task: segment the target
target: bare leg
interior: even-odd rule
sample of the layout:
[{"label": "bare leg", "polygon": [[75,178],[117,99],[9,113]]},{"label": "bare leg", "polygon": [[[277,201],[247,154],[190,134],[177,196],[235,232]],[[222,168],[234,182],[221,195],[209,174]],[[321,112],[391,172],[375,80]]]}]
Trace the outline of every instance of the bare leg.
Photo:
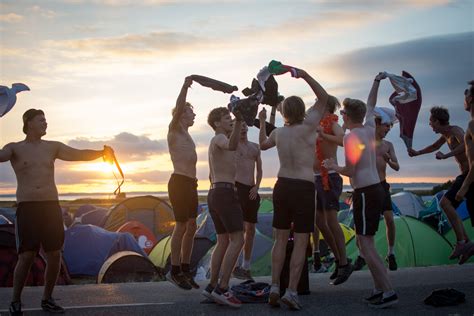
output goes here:
[{"label": "bare leg", "polygon": [[18,254],[18,260],[16,264],[14,272],[13,293],[12,302],[21,301],[21,294],[24,287],[31,267],[33,263],[36,256],[36,251],[26,251]]},{"label": "bare leg", "polygon": [[360,246],[360,250],[363,255],[373,279],[375,288],[384,291],[384,292],[392,290],[392,286],[390,280],[389,280],[387,271],[384,266],[382,261],[376,250],[374,242],[374,236],[369,236],[357,235],[359,242]]},{"label": "bare leg", "polygon": [[51,298],[53,290],[57,280],[60,271],[61,261],[61,250],[46,252],[46,258],[47,264],[45,274],[45,285],[44,289],[43,300],[47,300],[47,299]]},{"label": "bare leg", "polygon": [[217,286],[221,267],[223,260],[225,254],[229,244],[229,234],[217,234],[217,243],[212,254],[211,259],[211,274],[210,283],[213,287]]},{"label": "bare leg", "polygon": [[291,257],[290,262],[290,273],[289,284],[288,288],[291,290],[296,292],[299,281],[306,257],[306,250],[309,238],[309,233],[294,233],[294,246]]},{"label": "bare leg", "polygon": [[223,260],[221,270],[222,268],[222,275],[221,279],[219,283],[220,288],[224,289],[228,288],[230,278],[236,262],[244,244],[244,240],[243,231],[234,232],[229,234],[229,238],[230,242],[225,253]]},{"label": "bare leg", "polygon": [[193,248],[194,238],[197,227],[195,218],[191,219],[189,219],[186,224],[186,230],[184,234],[182,239],[181,250],[181,263],[189,264],[191,260],[191,257]]},{"label": "bare leg", "polygon": [[271,268],[272,278],[272,284],[280,284],[280,277],[282,269],[284,264],[286,253],[286,246],[289,238],[290,230],[274,229],[275,241],[272,250],[272,264]]},{"label": "bare leg", "polygon": [[339,258],[339,265],[346,265],[347,263],[346,249],[344,233],[343,232],[337,218],[337,210],[330,210],[326,212],[326,221],[334,239],[335,247],[337,250],[337,254]]},{"label": "bare leg", "polygon": [[389,254],[391,254],[390,249],[393,249],[395,242],[396,230],[393,216],[393,212],[389,210],[388,210],[383,213],[383,214],[386,227],[386,233],[387,243],[389,247],[388,255]]},{"label": "bare leg", "polygon": [[341,264],[339,255],[338,248],[333,235],[327,223],[326,211],[318,210],[316,220],[317,226],[322,234],[324,238],[324,239],[332,251],[336,259]]},{"label": "bare leg", "polygon": [[255,235],[255,223],[245,222],[244,221],[245,237],[243,252],[243,257],[245,261],[250,261],[252,253]]},{"label": "bare leg", "polygon": [[180,266],[181,258],[180,259],[183,237],[186,231],[187,222],[176,222],[171,238],[171,265],[174,266]]},{"label": "bare leg", "polygon": [[459,241],[468,240],[468,237],[461,220],[458,215],[455,209],[449,200],[443,196],[443,197],[440,202],[440,204],[448,219],[455,233],[458,242]]}]

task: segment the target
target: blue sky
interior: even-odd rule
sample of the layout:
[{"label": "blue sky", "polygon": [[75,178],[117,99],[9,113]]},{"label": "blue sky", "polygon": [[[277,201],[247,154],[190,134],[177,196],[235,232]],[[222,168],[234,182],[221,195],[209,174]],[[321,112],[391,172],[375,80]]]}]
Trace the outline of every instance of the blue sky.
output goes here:
[{"label": "blue sky", "polygon": [[[354,0],[350,1],[234,1],[84,0],[4,1],[0,2],[0,70],[1,86],[23,81],[32,91],[19,93],[17,104],[10,113],[0,119],[0,145],[23,139],[20,116],[29,108],[43,108],[49,124],[47,139],[54,139],[82,148],[101,148],[104,143],[114,146],[126,174],[125,191],[149,191],[164,190],[172,169],[166,146],[166,133],[171,111],[185,76],[195,73],[210,76],[236,85],[241,89],[247,87],[260,68],[273,59],[305,69],[331,93],[341,99],[348,97],[366,99],[374,75],[381,71],[396,73],[406,70],[414,76],[422,87],[423,103],[415,133],[414,147],[418,149],[438,139],[428,126],[429,108],[434,105],[445,105],[451,113],[451,123],[465,128],[469,119],[462,106],[463,94],[467,81],[474,79],[474,5],[472,1],[425,0],[401,1]],[[437,161],[432,154],[409,159],[395,127],[386,138],[394,143],[401,166],[400,172],[388,172],[389,180],[395,182],[444,181],[460,173],[453,159]],[[200,189],[208,187],[207,147],[213,131],[206,123],[207,114],[213,107],[227,105],[230,96],[194,85],[187,95],[197,114],[196,124],[190,130],[198,145]],[[114,183],[111,171],[98,161],[93,163],[56,163],[56,180],[61,192],[113,190]],[[314,98],[304,82],[280,75],[277,79],[283,96],[299,95],[310,105]],[[278,159],[275,149],[263,154],[265,186],[272,186],[278,167]],[[0,167],[0,190],[5,193],[14,193],[16,182],[10,165],[3,163]],[[379,105],[386,106],[392,89],[387,82],[383,82],[379,96]],[[257,142],[257,131],[251,128],[250,138]]]}]

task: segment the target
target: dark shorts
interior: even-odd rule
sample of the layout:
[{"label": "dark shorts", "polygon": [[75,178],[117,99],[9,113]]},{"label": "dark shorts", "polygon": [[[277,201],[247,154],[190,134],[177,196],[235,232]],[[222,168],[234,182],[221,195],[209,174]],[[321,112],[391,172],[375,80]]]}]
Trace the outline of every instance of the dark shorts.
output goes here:
[{"label": "dark shorts", "polygon": [[61,250],[64,242],[64,229],[62,212],[58,201],[33,201],[29,202],[19,202],[16,214],[15,229],[16,237],[16,243],[18,254],[27,251],[39,251],[41,246],[45,252]]},{"label": "dark shorts", "polygon": [[209,212],[214,223],[217,234],[234,233],[232,232],[243,231],[243,213],[235,189],[231,188],[214,188],[209,191],[207,199],[208,202]]},{"label": "dark shorts", "polygon": [[239,200],[243,213],[243,221],[250,223],[257,223],[257,217],[258,211],[260,204],[260,196],[257,194],[256,200],[250,200],[249,195],[250,191],[253,186],[249,186],[238,182],[236,182],[235,187],[236,185]]},{"label": "dark shorts", "polygon": [[197,183],[197,179],[177,174],[172,174],[168,183],[168,192],[170,201],[173,209],[175,220],[178,222],[184,222],[197,217],[198,203]]},{"label": "dark shorts", "polygon": [[380,183],[376,184],[354,190],[353,197],[353,211],[356,234],[359,235],[375,235],[378,229],[380,219],[383,209],[384,189]]},{"label": "dark shorts", "polygon": [[[446,192],[444,196],[449,200],[454,208],[458,208],[462,201],[456,201],[455,197],[457,193],[460,189],[467,175],[467,172],[456,177],[450,189]],[[471,221],[471,224],[474,228],[474,183],[472,183],[469,188],[468,192],[465,195],[467,209],[469,213]]]},{"label": "dark shorts", "polygon": [[388,211],[393,211],[391,196],[390,190],[390,186],[385,180],[381,182],[381,184],[384,190],[383,211],[382,209],[383,212]]},{"label": "dark shorts", "polygon": [[316,175],[315,177],[316,199],[317,202],[316,205],[317,210],[333,210],[340,211],[339,198],[342,193],[343,183],[342,177],[337,173],[329,173],[328,178],[330,187],[329,191],[324,190],[324,188],[321,175]]},{"label": "dark shorts", "polygon": [[291,223],[293,223],[293,230],[297,233],[310,233],[314,231],[315,194],[315,187],[313,182],[297,179],[293,179],[278,177],[277,181],[274,187],[273,194],[274,215],[273,218],[273,227],[277,229],[282,229],[286,230],[291,228]]}]

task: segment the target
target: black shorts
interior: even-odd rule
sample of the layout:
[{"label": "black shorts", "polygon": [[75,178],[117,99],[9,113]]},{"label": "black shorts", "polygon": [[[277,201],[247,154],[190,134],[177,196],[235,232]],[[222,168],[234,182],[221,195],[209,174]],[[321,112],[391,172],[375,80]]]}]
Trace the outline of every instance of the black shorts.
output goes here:
[{"label": "black shorts", "polygon": [[250,223],[257,223],[257,216],[260,204],[260,196],[257,194],[256,200],[250,200],[249,195],[250,191],[253,186],[246,185],[238,182],[236,182],[235,185],[237,189],[238,196],[243,213],[243,221]]},{"label": "black shorts", "polygon": [[293,230],[297,233],[310,233],[314,231],[315,192],[315,187],[313,182],[303,180],[278,177],[277,181],[274,187],[273,194],[274,215],[273,218],[273,227],[277,229],[282,229],[286,230],[291,228],[291,223],[293,223]]},{"label": "black shorts", "polygon": [[61,250],[64,242],[64,229],[62,212],[58,201],[31,201],[27,202],[19,202],[16,214],[15,229],[16,237],[16,243],[18,254],[27,251],[39,251],[41,246],[45,252]]},{"label": "black shorts", "polygon": [[172,174],[168,183],[168,191],[169,197],[173,210],[175,221],[180,222],[184,222],[197,217],[198,207],[197,179],[178,174]]},{"label": "black shorts", "polygon": [[356,234],[359,235],[373,235],[377,232],[381,215],[383,211],[384,189],[380,183],[376,184],[354,190],[353,197],[353,212]]},{"label": "black shorts", "polygon": [[[456,201],[455,197],[457,193],[460,189],[464,181],[467,176],[467,172],[456,177],[450,189],[446,192],[444,196],[449,200],[454,208],[458,208],[462,201]],[[474,228],[474,183],[471,183],[468,191],[465,195],[467,209],[470,216],[471,224]]]},{"label": "black shorts", "polygon": [[390,186],[385,180],[381,182],[381,184],[384,190],[383,211],[382,209],[382,212],[389,211],[393,211],[391,196],[390,190]]},{"label": "black shorts", "polygon": [[324,190],[324,188],[321,175],[316,175],[315,177],[316,199],[316,206],[317,210],[333,210],[340,211],[339,198],[342,193],[343,185],[343,181],[341,176],[337,173],[328,173],[329,187],[329,191]]},{"label": "black shorts", "polygon": [[217,234],[234,233],[232,232],[243,231],[243,214],[237,194],[234,188],[215,188],[210,190],[209,191],[207,200],[208,202],[209,212],[214,223]]}]

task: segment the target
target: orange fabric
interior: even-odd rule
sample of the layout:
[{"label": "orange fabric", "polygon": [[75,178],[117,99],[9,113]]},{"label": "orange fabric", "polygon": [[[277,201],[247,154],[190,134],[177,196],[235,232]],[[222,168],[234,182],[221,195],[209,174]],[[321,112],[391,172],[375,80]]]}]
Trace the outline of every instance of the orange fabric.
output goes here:
[{"label": "orange fabric", "polygon": [[[319,162],[319,168],[322,179],[323,187],[325,191],[329,191],[330,189],[328,171],[325,167],[322,166],[322,162],[324,158],[321,148],[322,138],[318,137],[316,141],[316,156]],[[334,122],[338,122],[338,116],[335,114],[326,114],[320,121],[320,125],[323,129],[324,133],[333,135],[332,129],[332,125]]]}]

